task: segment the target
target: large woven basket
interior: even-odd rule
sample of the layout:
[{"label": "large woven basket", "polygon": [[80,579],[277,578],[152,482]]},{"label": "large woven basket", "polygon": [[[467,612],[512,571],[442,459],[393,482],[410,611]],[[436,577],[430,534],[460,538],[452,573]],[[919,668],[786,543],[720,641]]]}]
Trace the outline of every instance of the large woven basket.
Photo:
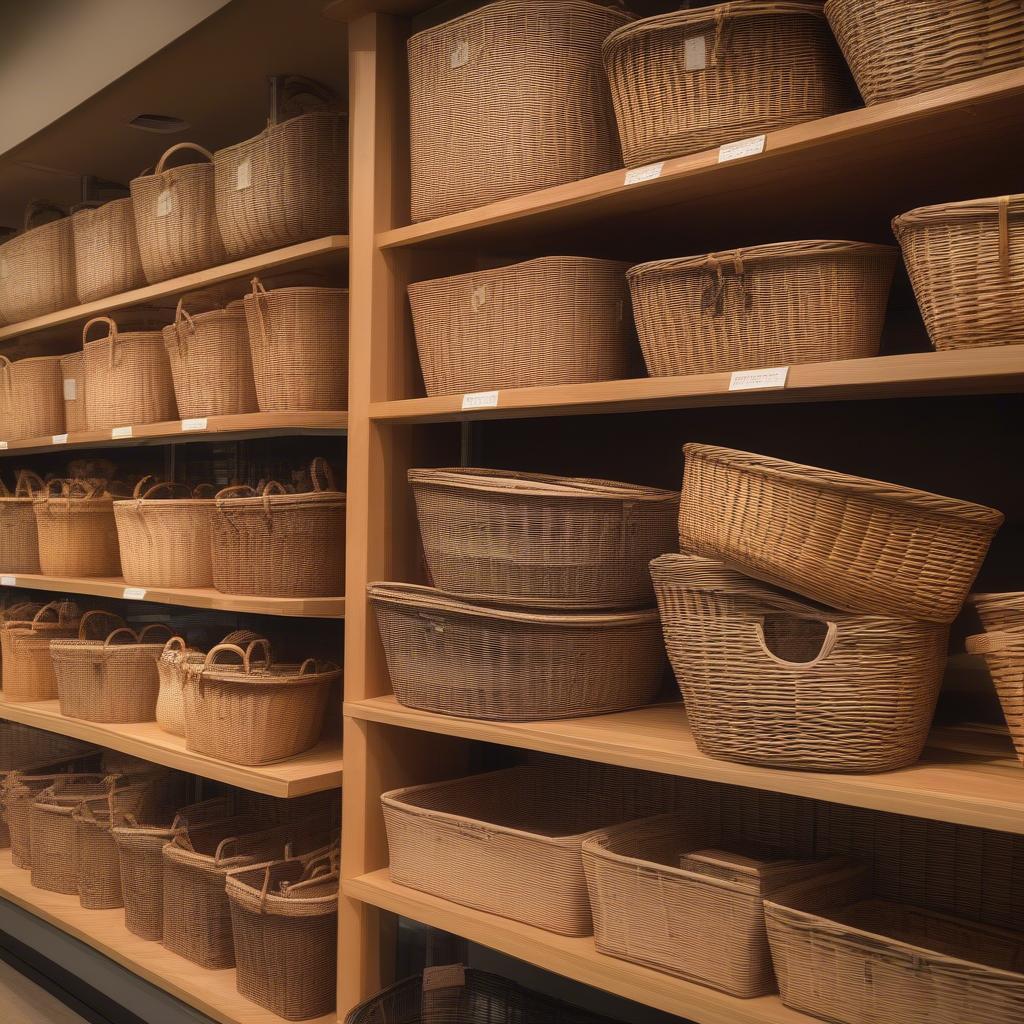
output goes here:
[{"label": "large woven basket", "polygon": [[650,262],[633,267],[628,274],[640,343],[650,376],[682,375],[877,356],[896,259],[895,247],[852,242],[815,240],[777,243],[699,256]]},{"label": "large woven basket", "polygon": [[639,21],[611,33],[603,43],[603,61],[608,76],[626,166],[640,165],[690,153],[835,114],[856,104],[848,74],[826,23],[820,3],[750,0],[669,13]]},{"label": "large woven basket", "polygon": [[1018,0],[915,0],[910,5],[900,0],[827,0],[824,11],[867,105],[877,103],[1024,66],[1024,13]]},{"label": "large woven basket", "polygon": [[29,470],[22,470],[18,474],[13,495],[0,479],[0,570],[6,573],[40,573],[38,538],[32,500],[33,491],[44,486],[43,480]]},{"label": "large woven basket", "polygon": [[[180,143],[170,148],[161,156],[153,174],[143,174],[129,182],[141,262],[147,281],[153,283],[188,274],[226,262],[227,255],[217,224],[215,201],[213,155],[202,147],[191,143]],[[168,157],[190,150],[204,161],[166,169]]]},{"label": "large woven basket", "polygon": [[993,346],[1024,343],[1024,302],[1020,283],[1024,277],[1024,195],[1019,194],[918,208],[895,218],[893,224],[932,345],[939,350]]},{"label": "large woven basket", "polygon": [[258,278],[253,278],[251,292],[243,297],[258,407],[260,412],[299,411],[333,411],[348,409],[348,291],[344,289],[304,286],[267,290]]},{"label": "large woven basket", "polygon": [[410,108],[411,218],[418,222],[605,172],[619,165],[620,158],[610,97],[600,62],[601,41],[630,18],[625,13],[579,0],[553,3],[537,0],[500,0],[412,36],[408,43]]},{"label": "large woven basket", "polygon": [[631,376],[634,352],[627,314],[626,263],[602,259],[551,256],[534,259],[504,267],[414,283],[408,287],[419,359],[428,396],[619,379]]},{"label": "large woven basket", "polygon": [[31,438],[50,438],[65,431],[63,388],[60,356],[38,356],[13,362],[4,355],[0,355],[0,434],[9,441]]},{"label": "large woven basket", "polygon": [[34,770],[6,772],[0,793],[6,824],[13,866],[28,870],[31,866],[31,806],[39,794],[50,787],[67,772],[57,772],[49,771],[37,774]]},{"label": "large woven basket", "polygon": [[650,604],[653,597],[646,565],[652,557],[676,548],[673,526],[678,507],[674,492],[624,483],[475,468],[413,469],[407,474],[414,493],[425,557],[434,584],[443,591],[469,599],[540,608],[618,608]]},{"label": "large woven basket", "polygon": [[78,303],[87,303],[141,287],[146,281],[139,253],[132,202],[130,196],[110,201],[98,206],[87,204],[75,210],[70,218],[73,237],[76,291]]},{"label": "large woven basket", "polygon": [[754,576],[839,609],[948,623],[956,617],[1004,516],[989,508],[904,487],[715,446],[691,444],[685,445],[685,467],[679,524],[681,549],[723,560]]},{"label": "large woven basket", "polygon": [[[14,324],[76,305],[75,289],[72,228],[64,208],[46,201],[35,201],[26,208],[23,231],[0,245],[0,322]],[[56,215],[57,219],[45,223],[35,224],[44,215]]]},{"label": "large woven basket", "polygon": [[781,609],[773,592],[735,572],[731,594],[719,582],[725,566],[711,566],[712,595],[733,594],[745,605],[743,612],[693,614],[687,609],[695,600],[686,592],[704,589],[686,555],[665,555],[651,563],[668,654],[685,701],[688,720],[700,750],[715,758],[774,767],[862,773],[887,771],[917,762],[927,738],[945,664],[948,631],[943,626],[883,616],[844,614],[805,606]]},{"label": "large woven basket", "polygon": [[652,611],[558,614],[490,608],[454,600],[430,588],[406,584],[372,584],[368,592],[375,609],[395,696],[406,706],[452,716],[510,721],[563,719],[624,710],[649,703],[656,697],[664,677],[664,658],[656,613]]},{"label": "large woven basket", "polygon": [[1017,604],[1014,617],[1016,621],[967,638],[967,649],[970,653],[984,656],[987,664],[1019,759],[1024,765],[1024,597],[1014,594]]},{"label": "large woven basket", "polygon": [[222,593],[291,597],[335,596],[344,593],[345,495],[335,489],[332,473],[324,459],[315,459],[311,475],[315,490],[291,495],[278,482],[267,483],[260,494],[250,487],[230,487],[218,492],[213,520],[212,549],[214,587]]},{"label": "large woven basket", "polygon": [[63,393],[65,430],[70,433],[82,432],[88,429],[86,410],[84,352],[79,351],[61,357],[60,365]]},{"label": "large woven basket", "polygon": [[76,604],[66,601],[55,601],[43,607],[28,624],[5,621],[2,632],[3,658],[3,698],[10,703],[36,702],[55,699],[58,694],[57,681],[49,651],[50,640],[77,636],[79,628],[79,612]]},{"label": "large woven basket", "polygon": [[48,482],[46,491],[33,497],[33,508],[37,526],[41,572],[46,575],[74,577],[119,577],[121,572],[117,534],[113,510],[113,499],[103,483],[80,480],[56,480]]}]

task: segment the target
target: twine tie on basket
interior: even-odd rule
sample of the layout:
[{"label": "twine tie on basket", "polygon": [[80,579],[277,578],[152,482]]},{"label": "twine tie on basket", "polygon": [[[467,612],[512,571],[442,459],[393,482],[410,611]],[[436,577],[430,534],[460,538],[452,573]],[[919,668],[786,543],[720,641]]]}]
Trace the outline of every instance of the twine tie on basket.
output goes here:
[{"label": "twine tie on basket", "polygon": [[[724,314],[725,291],[727,286],[727,279],[723,270],[722,260],[725,254],[709,254],[706,259],[708,282],[702,291],[701,308],[705,311],[712,310],[716,317]],[[748,312],[752,306],[752,296],[747,285],[742,250],[736,250],[727,256],[731,263],[733,275],[743,298],[743,309]]]}]

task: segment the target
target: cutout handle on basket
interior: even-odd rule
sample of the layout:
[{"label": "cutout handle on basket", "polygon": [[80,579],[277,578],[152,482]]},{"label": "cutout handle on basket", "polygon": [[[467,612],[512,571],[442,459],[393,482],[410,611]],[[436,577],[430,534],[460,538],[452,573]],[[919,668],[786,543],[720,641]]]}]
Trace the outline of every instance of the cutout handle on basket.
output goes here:
[{"label": "cutout handle on basket", "polygon": [[[836,622],[815,617],[807,617],[806,621],[814,621],[824,623],[826,627],[826,633],[821,643],[819,653],[812,659],[808,661],[789,661],[777,655],[768,647],[765,636],[763,620],[753,622],[754,634],[763,654],[779,665],[788,669],[797,671],[811,668],[818,665],[827,658],[833,649],[838,639],[838,626]],[[799,618],[796,616],[783,616],[789,618]]]},{"label": "cutout handle on basket", "polygon": [[212,163],[213,161],[213,155],[210,151],[198,144],[189,142],[182,142],[172,146],[163,153],[156,165],[154,172],[157,175],[163,173],[167,160],[174,155],[186,151],[191,151],[198,154],[206,161]]}]

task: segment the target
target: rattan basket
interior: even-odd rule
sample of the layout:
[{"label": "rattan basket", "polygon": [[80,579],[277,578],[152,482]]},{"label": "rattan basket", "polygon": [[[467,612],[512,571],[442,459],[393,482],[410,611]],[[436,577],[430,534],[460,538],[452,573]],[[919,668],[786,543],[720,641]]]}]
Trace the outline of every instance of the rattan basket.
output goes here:
[{"label": "rattan basket", "polygon": [[55,480],[48,482],[46,491],[33,497],[33,506],[37,527],[41,573],[47,575],[69,577],[120,577],[121,571],[117,533],[113,510],[113,500],[104,483],[81,480]]},{"label": "rattan basket", "polygon": [[260,412],[303,411],[333,411],[348,409],[348,319],[349,297],[347,290],[312,286],[266,289],[258,278],[253,278],[251,292],[243,297],[258,407]]},{"label": "rattan basket", "polygon": [[[1024,615],[1019,607],[1016,624],[1010,625],[967,638],[967,649],[970,653],[984,656],[1000,702],[1018,758],[1024,766]],[[1019,603],[1024,604],[1024,600],[1018,598]]]},{"label": "rattan basket", "polygon": [[1024,303],[1021,298],[1021,281],[1024,276],[1024,195],[1019,194],[918,208],[895,218],[893,224],[930,339],[937,350],[996,346],[1024,343]]},{"label": "rattan basket", "polygon": [[23,469],[18,473],[14,494],[0,479],[0,570],[6,573],[27,573],[34,574],[40,572],[38,538],[32,500],[33,491],[46,485],[35,473]]},{"label": "rattan basket", "polygon": [[[129,182],[141,262],[147,281],[153,283],[188,274],[226,262],[227,254],[218,229],[215,204],[213,156],[209,151],[194,143],[180,143],[171,147],[161,156],[153,174],[143,174]],[[204,161],[165,169],[168,157],[189,150]]]},{"label": "rattan basket", "polygon": [[635,349],[628,321],[628,298],[625,283],[626,263],[602,259],[551,256],[503,267],[413,283],[408,288],[419,358],[427,396],[620,379],[632,376]]},{"label": "rattan basket", "polygon": [[[64,208],[44,200],[31,202],[25,210],[24,230],[0,245],[0,322],[14,324],[76,305],[72,228]],[[35,225],[42,214],[56,215],[58,219]]]},{"label": "rattan basket", "polygon": [[472,600],[514,605],[571,609],[622,608],[653,603],[647,564],[653,556],[676,549],[673,525],[679,506],[674,492],[624,483],[475,468],[413,469],[407,474],[414,493],[426,561],[434,584],[445,592]]},{"label": "rattan basket", "polygon": [[57,681],[49,651],[50,640],[77,636],[79,626],[79,611],[77,605],[68,601],[55,601],[43,607],[28,624],[6,621],[2,629],[3,665],[3,699],[12,703],[38,702],[55,699],[58,694]]},{"label": "rattan basket", "polygon": [[630,18],[625,13],[579,0],[551,3],[544,0],[500,0],[414,35],[408,41],[410,113],[411,219],[418,222],[605,172],[619,165],[620,160],[610,96],[600,63],[601,41]]},{"label": "rattan basket", "polygon": [[894,247],[853,242],[816,240],[777,243],[699,256],[643,263],[627,273],[640,343],[650,376],[667,376],[862,358],[877,356],[897,254]]},{"label": "rattan basket", "polygon": [[131,198],[127,196],[98,205],[86,204],[73,210],[70,220],[73,237],[76,292],[78,302],[83,304],[142,287],[146,282],[140,257]]},{"label": "rattan basket", "polygon": [[1004,516],[989,508],[904,487],[715,446],[687,444],[680,513],[680,546],[683,550],[723,560],[756,577],[839,609],[950,623],[958,613]]},{"label": "rattan basket", "polygon": [[53,435],[65,432],[63,385],[59,356],[39,356],[13,361],[0,354],[0,435],[9,441],[31,438],[46,438],[46,444]]},{"label": "rattan basket", "polygon": [[838,113],[855,105],[855,96],[846,69],[826,23],[820,3],[749,0],[668,13],[621,27],[604,40],[603,55],[626,165],[635,166],[695,152]]},{"label": "rattan basket", "polygon": [[205,654],[197,649],[189,647],[183,637],[175,636],[168,640],[157,663],[159,679],[159,690],[155,713],[155,720],[161,729],[174,735],[185,737],[184,704],[184,665],[190,662],[202,662]]},{"label": "rattan basket", "polygon": [[564,719],[624,710],[650,703],[660,691],[665,665],[657,614],[653,611],[555,614],[484,607],[454,600],[433,589],[409,584],[386,583],[370,585],[369,594],[375,609],[394,693],[403,705],[451,716],[510,721]]},{"label": "rattan basket", "polygon": [[1024,66],[1024,13],[1018,0],[915,0],[910,5],[903,0],[828,0],[824,11],[866,103],[873,104]]},{"label": "rattan basket", "polygon": [[88,429],[86,410],[84,352],[80,351],[61,357],[60,364],[63,392],[65,429],[69,433],[83,432]]}]

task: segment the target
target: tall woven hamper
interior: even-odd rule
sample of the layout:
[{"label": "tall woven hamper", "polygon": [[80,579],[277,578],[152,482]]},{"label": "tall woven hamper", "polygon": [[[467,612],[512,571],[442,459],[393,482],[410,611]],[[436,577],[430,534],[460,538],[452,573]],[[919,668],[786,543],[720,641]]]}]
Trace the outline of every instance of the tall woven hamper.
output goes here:
[{"label": "tall woven hamper", "polygon": [[51,437],[64,432],[65,426],[61,356],[38,356],[13,362],[4,355],[0,355],[0,434],[9,441],[31,438]]},{"label": "tall woven hamper", "polygon": [[40,572],[38,537],[32,501],[33,492],[43,487],[43,481],[35,474],[28,470],[22,470],[17,477],[14,494],[0,479],[0,570],[12,573],[36,573]]},{"label": "tall woven hamper", "polygon": [[73,239],[76,292],[78,303],[83,304],[142,287],[146,281],[140,257],[131,198],[126,196],[100,204],[86,203],[74,208],[70,217]]},{"label": "tall woven hamper", "polygon": [[[0,244],[0,322],[14,324],[76,305],[72,229],[64,207],[39,199],[29,204],[25,211],[23,231]],[[38,224],[42,217],[55,215],[57,219]]]},{"label": "tall woven hamper", "polygon": [[113,511],[113,498],[103,482],[92,482],[81,480],[55,480],[48,483],[45,491],[32,497],[37,529],[41,572],[46,575],[76,577],[119,577],[121,572],[117,534]]}]

